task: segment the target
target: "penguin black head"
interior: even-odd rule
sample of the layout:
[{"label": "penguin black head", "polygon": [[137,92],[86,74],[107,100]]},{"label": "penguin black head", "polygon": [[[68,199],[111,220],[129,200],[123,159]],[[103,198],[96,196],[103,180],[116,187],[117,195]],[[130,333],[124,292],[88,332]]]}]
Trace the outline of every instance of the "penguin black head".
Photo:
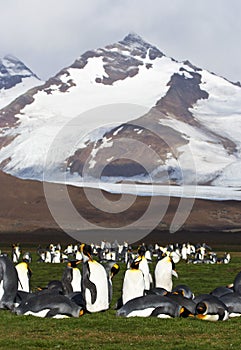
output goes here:
[{"label": "penguin black head", "polygon": [[136,260],[132,262],[130,266],[131,269],[137,269],[135,270],[139,269],[140,260]]},{"label": "penguin black head", "polygon": [[172,292],[179,294],[189,299],[193,299],[194,297],[194,295],[189,287],[185,285],[179,285],[174,288],[173,288]]},{"label": "penguin black head", "polygon": [[146,251],[146,249],[143,245],[138,248],[138,253],[140,256],[144,256]]},{"label": "penguin black head", "polygon": [[207,305],[203,302],[199,302],[196,307],[196,312],[198,315],[202,315],[206,313],[205,312],[207,311]]},{"label": "penguin black head", "polygon": [[80,261],[78,260],[72,260],[68,262],[67,265],[69,267],[76,268],[77,266],[78,263],[79,265]]},{"label": "penguin black head", "polygon": [[86,244],[82,244],[81,247],[81,252],[85,255],[90,257],[92,253],[92,249],[90,245]]},{"label": "penguin black head", "polygon": [[111,268],[111,278],[112,278],[119,272],[120,268],[120,266],[119,265],[115,263]]}]

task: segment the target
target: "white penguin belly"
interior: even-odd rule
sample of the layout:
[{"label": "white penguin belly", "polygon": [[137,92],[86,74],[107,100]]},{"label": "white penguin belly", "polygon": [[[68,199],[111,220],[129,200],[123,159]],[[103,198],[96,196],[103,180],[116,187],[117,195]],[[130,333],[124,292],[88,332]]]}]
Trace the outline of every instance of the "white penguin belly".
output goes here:
[{"label": "white penguin belly", "polygon": [[145,286],[144,278],[142,272],[139,270],[134,271],[130,270],[127,270],[124,278],[122,292],[122,298],[123,304],[124,304],[128,301],[137,297],[143,296],[144,292]]},{"label": "white penguin belly", "polygon": [[154,307],[150,307],[152,308],[148,308],[141,310],[134,310],[127,315],[127,317],[146,317],[150,316],[154,309]]},{"label": "white penguin belly", "polygon": [[2,298],[4,293],[3,284],[3,279],[0,283],[0,301]]},{"label": "white penguin belly", "polygon": [[73,290],[73,292],[76,292],[81,291],[81,273],[79,269],[77,268],[73,268],[72,272],[73,274],[72,282],[71,283]]}]

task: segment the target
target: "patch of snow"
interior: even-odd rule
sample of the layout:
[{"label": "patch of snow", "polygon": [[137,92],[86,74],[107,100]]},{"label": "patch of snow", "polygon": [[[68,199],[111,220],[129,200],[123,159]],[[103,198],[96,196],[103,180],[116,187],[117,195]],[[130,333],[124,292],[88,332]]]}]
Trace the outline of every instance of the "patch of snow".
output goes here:
[{"label": "patch of snow", "polygon": [[33,87],[42,85],[44,82],[32,76],[30,77],[22,78],[22,82],[9,89],[0,89],[0,109],[6,106],[12,102],[19,96],[23,94]]},{"label": "patch of snow", "polygon": [[115,137],[123,128],[123,126],[122,126],[116,130],[113,134]]}]

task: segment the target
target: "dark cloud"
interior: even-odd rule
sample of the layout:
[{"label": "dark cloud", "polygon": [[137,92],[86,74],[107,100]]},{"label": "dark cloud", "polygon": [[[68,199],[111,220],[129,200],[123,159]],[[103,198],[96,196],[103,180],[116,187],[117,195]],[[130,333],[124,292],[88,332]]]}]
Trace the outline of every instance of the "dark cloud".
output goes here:
[{"label": "dark cloud", "polygon": [[241,80],[241,48],[240,41],[241,23],[240,18],[241,2],[237,0],[204,0],[197,2],[190,0],[124,0],[120,1],[106,0],[20,0],[7,0],[1,6],[1,17],[0,28],[1,32],[0,45],[0,57],[10,52],[23,60],[31,69],[44,79],[55,74],[58,70],[70,64],[82,53],[89,49],[99,47],[120,40],[130,31],[134,31],[140,35],[146,40],[154,44],[167,55],[179,60],[189,59],[193,63],[234,81]]}]

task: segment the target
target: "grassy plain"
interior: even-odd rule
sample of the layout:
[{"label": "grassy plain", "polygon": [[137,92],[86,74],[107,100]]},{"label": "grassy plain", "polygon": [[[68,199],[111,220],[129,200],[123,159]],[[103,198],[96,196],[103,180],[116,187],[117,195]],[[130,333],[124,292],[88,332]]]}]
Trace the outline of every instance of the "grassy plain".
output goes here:
[{"label": "grassy plain", "polygon": [[[37,349],[100,350],[125,349],[125,350],[142,348],[149,349],[226,349],[239,348],[241,343],[241,319],[237,318],[222,322],[213,323],[192,318],[183,319],[129,318],[117,317],[114,308],[115,303],[120,296],[125,265],[121,264],[121,269],[118,275],[113,279],[113,300],[109,311],[93,314],[87,314],[77,319],[72,318],[66,319],[44,319],[31,316],[17,316],[8,311],[0,310],[0,349]],[[241,269],[241,254],[237,252],[232,254],[231,262],[227,265],[192,265],[181,262],[176,265],[179,278],[174,280],[174,285],[181,284],[188,284],[195,294],[206,293],[218,286],[232,283],[235,276]],[[34,253],[31,268],[33,273],[31,282],[33,290],[40,286],[45,286],[51,279],[61,279],[62,274],[65,264],[52,264],[36,263],[37,258]]]}]

